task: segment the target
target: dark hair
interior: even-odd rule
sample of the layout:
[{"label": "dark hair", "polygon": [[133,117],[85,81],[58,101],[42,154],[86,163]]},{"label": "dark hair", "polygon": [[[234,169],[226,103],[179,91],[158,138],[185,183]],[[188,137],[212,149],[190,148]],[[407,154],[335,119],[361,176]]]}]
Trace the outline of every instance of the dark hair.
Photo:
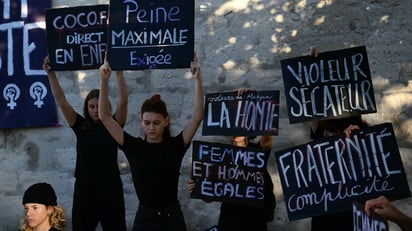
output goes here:
[{"label": "dark hair", "polygon": [[366,122],[363,121],[360,115],[356,115],[358,116],[352,116],[343,118],[323,120],[319,122],[320,127],[321,127],[325,130],[327,130],[333,132],[337,132],[342,133],[344,129],[348,127],[350,125],[355,125],[359,126],[360,129],[364,128],[368,126]]},{"label": "dark hair", "polygon": [[342,133],[346,127],[347,128],[350,125],[357,125],[360,129],[370,126],[362,119],[361,115],[355,115],[355,116],[333,119],[328,119],[319,121],[319,123],[316,133],[311,135],[312,140],[313,139],[315,138],[319,138],[323,137],[323,131],[326,130],[335,133]]},{"label": "dark hair", "polygon": [[[143,117],[143,114],[146,112],[158,113],[162,115],[164,118],[168,117],[168,114],[165,102],[162,100],[160,95],[156,94],[157,95],[154,95],[150,98],[144,101],[141,108],[141,117]],[[165,138],[169,138],[171,137],[170,133],[169,124],[168,126],[164,128],[163,134],[162,137]]]}]

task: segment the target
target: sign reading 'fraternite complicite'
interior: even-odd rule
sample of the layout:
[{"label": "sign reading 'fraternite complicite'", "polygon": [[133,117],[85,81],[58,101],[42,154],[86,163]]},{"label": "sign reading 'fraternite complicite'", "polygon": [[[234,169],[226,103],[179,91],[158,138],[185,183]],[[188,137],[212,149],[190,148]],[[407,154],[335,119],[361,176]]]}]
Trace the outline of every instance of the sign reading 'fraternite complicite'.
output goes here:
[{"label": "sign reading 'fraternite complicite'", "polygon": [[363,129],[349,138],[343,135],[324,138],[302,145],[275,152],[276,159],[285,199],[286,206],[290,220],[294,220],[326,214],[330,214],[343,211],[350,211],[352,201],[362,202],[368,199],[384,195],[391,200],[406,198],[411,195],[393,129],[391,123],[386,123]]}]

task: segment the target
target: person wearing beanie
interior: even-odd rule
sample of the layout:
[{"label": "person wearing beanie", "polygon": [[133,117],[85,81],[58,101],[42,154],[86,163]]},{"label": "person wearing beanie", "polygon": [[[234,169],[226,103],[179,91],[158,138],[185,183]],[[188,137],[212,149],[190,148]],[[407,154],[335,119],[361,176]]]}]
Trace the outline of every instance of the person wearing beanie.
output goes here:
[{"label": "person wearing beanie", "polygon": [[25,218],[21,222],[21,231],[63,231],[66,225],[66,221],[64,211],[62,207],[57,204],[57,197],[54,190],[50,184],[44,182],[38,183],[32,185],[25,191],[22,202],[25,212]]}]

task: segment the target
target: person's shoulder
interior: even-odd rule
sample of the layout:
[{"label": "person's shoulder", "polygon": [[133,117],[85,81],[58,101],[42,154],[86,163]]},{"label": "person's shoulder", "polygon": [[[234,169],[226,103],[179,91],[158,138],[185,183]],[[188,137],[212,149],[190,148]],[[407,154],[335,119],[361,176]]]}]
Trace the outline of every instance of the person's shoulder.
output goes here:
[{"label": "person's shoulder", "polygon": [[184,143],[183,135],[183,131],[174,136],[171,136],[165,139],[163,143],[169,145],[175,146],[176,145],[180,146],[181,145]]},{"label": "person's shoulder", "polygon": [[139,136],[134,136],[131,134],[123,130],[125,141],[127,138],[127,140],[135,142],[144,142],[144,139]]},{"label": "person's shoulder", "polygon": [[74,129],[79,128],[83,128],[85,123],[86,123],[86,118],[81,115],[80,114],[76,112],[76,119],[74,123],[74,124],[70,127]]},{"label": "person's shoulder", "polygon": [[178,135],[171,136],[167,139],[170,141],[172,141],[182,139],[183,141],[183,129],[182,131],[177,134]]}]

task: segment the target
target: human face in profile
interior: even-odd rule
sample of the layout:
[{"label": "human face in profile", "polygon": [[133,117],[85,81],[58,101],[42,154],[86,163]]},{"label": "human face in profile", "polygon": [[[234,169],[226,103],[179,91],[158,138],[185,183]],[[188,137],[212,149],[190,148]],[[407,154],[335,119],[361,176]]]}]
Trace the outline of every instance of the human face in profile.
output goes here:
[{"label": "human face in profile", "polygon": [[28,225],[30,227],[36,230],[42,231],[43,230],[49,230],[51,226],[50,223],[50,215],[52,211],[52,207],[44,205],[45,204],[31,203],[26,203],[25,205],[24,203],[25,214],[25,218]]},{"label": "human face in profile", "polygon": [[147,142],[152,143],[159,143],[163,141],[163,134],[164,130],[169,124],[169,119],[168,117],[164,117],[162,114],[153,112],[144,112],[141,119],[141,123],[144,131],[145,137]]}]

